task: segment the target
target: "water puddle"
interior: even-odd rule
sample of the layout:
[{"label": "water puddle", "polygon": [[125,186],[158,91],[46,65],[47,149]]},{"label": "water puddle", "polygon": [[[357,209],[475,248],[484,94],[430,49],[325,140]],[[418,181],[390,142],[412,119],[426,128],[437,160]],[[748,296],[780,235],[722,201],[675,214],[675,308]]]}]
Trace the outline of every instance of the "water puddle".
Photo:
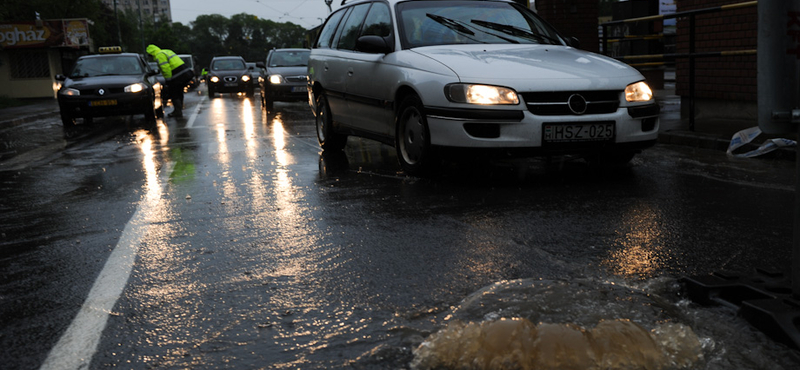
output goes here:
[{"label": "water puddle", "polygon": [[523,279],[496,283],[472,294],[446,316],[440,330],[427,337],[413,352],[412,369],[636,369],[659,370],[684,369],[781,369],[799,368],[800,358],[797,352],[771,341],[726,309],[697,307],[679,296],[680,287],[672,279],[654,280],[641,287],[634,287],[588,281],[554,281]]}]

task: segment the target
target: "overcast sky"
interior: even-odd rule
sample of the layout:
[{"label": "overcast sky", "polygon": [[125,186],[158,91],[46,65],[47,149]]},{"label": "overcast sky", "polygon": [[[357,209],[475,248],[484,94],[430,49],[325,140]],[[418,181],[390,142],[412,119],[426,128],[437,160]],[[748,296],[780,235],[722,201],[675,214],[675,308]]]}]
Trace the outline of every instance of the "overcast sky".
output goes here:
[{"label": "overcast sky", "polygon": [[[328,8],[323,0],[170,0],[173,21],[182,23],[186,25],[195,20],[197,16],[207,14],[218,14],[228,17],[236,14],[243,13],[255,15],[261,18],[268,19],[278,22],[292,22],[308,29],[321,24],[328,14]],[[341,0],[334,0],[331,6],[334,11],[340,7]]]}]

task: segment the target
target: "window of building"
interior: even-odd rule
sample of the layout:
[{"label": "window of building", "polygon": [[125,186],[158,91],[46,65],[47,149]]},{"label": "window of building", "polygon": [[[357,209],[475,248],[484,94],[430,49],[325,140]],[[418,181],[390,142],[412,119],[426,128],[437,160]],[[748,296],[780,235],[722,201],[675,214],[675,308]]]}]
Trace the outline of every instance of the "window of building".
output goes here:
[{"label": "window of building", "polygon": [[46,78],[50,76],[49,60],[47,51],[31,50],[17,51],[9,52],[9,63],[11,78],[16,79]]}]

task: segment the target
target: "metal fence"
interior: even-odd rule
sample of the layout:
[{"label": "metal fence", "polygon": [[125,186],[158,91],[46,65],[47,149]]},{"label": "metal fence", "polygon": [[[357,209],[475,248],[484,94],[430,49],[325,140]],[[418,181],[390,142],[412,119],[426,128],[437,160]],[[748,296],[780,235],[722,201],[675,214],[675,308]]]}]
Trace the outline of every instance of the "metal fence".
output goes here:
[{"label": "metal fence", "polygon": [[613,42],[637,40],[664,40],[664,34],[652,35],[624,35],[620,37],[609,37],[609,28],[616,26],[634,24],[642,22],[656,22],[676,18],[689,19],[689,53],[648,54],[644,55],[630,55],[613,57],[636,67],[641,67],[674,64],[676,59],[688,58],[689,64],[689,109],[690,131],[695,129],[695,59],[707,57],[723,57],[749,55],[756,55],[756,49],[706,52],[696,50],[695,40],[696,32],[696,16],[698,15],[757,6],[758,0],[739,3],[662,15],[656,15],[612,21],[601,24],[602,30],[602,51],[608,56],[608,45]]}]

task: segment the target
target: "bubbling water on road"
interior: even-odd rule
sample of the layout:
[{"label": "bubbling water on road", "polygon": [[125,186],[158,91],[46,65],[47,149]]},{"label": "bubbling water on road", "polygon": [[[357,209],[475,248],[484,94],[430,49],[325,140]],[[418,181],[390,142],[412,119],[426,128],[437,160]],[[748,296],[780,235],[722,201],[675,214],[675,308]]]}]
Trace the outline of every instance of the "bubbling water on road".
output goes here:
[{"label": "bubbling water on road", "polygon": [[639,325],[625,320],[603,321],[590,330],[571,324],[535,324],[524,318],[502,318],[497,320],[464,324],[457,321],[435,334],[419,347],[412,367],[418,369],[452,368],[467,369],[644,369],[651,370],[689,368],[703,358],[701,342],[689,327],[679,324],[669,324],[657,327],[653,332],[649,332]]},{"label": "bubbling water on road", "polygon": [[[444,318],[443,328],[427,337],[413,352],[412,369],[523,369],[530,370],[553,369],[635,369],[658,370],[739,368],[745,364],[754,369],[780,369],[780,357],[785,358],[786,349],[769,343],[746,326],[739,326],[736,316],[720,317],[706,310],[689,309],[683,300],[668,300],[658,294],[644,293],[660,289],[651,287],[644,290],[607,283],[587,281],[551,281],[523,279],[496,283],[470,295]],[[671,285],[674,294],[678,289],[673,280],[665,280],[660,284]]]}]

